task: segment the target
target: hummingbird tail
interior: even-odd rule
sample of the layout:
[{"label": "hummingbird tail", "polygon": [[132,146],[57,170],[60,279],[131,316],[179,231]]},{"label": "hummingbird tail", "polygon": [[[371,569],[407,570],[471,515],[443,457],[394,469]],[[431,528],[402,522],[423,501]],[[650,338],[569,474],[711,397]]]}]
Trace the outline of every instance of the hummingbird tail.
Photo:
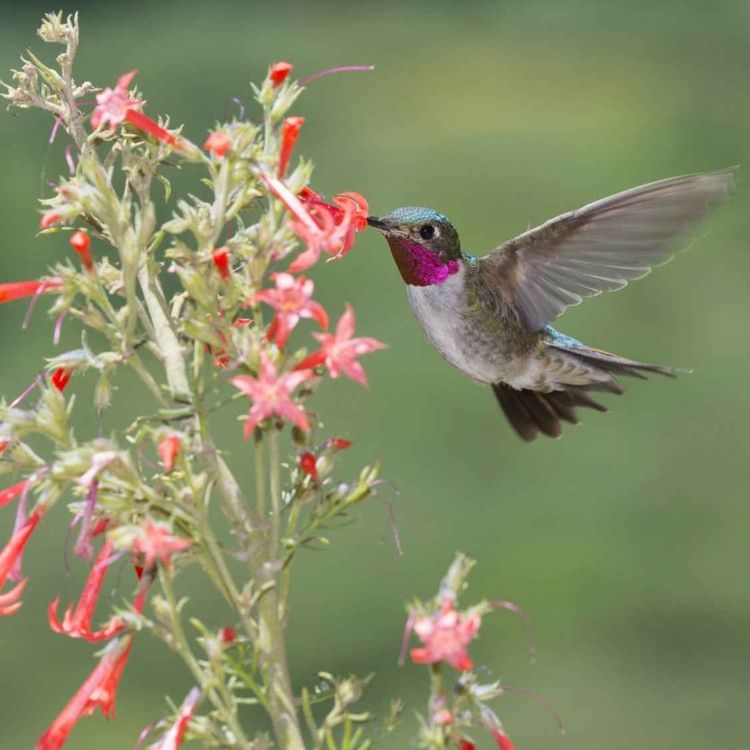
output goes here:
[{"label": "hummingbird tail", "polygon": [[547,393],[526,389],[517,390],[503,383],[492,384],[493,391],[506,417],[520,438],[527,442],[533,441],[540,432],[551,437],[559,437],[562,432],[562,420],[577,425],[578,420],[575,410],[580,407],[590,408],[605,413],[607,408],[592,398],[584,389],[577,387],[562,391],[555,391]]}]

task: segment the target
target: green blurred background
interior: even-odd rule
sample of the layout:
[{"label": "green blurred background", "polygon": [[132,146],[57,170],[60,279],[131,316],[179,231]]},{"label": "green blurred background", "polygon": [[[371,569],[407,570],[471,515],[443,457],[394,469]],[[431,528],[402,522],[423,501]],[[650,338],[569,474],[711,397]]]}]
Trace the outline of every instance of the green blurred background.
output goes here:
[{"label": "green blurred background", "polygon": [[[390,350],[368,357],[369,392],[347,381],[327,384],[315,398],[332,431],[355,440],[344,470],[378,458],[399,493],[395,509],[406,554],[395,554],[383,501],[362,508],[358,524],[333,534],[330,551],[301,556],[294,588],[289,644],[296,686],[314,683],[316,671],[376,673],[365,703],[381,715],[393,695],[407,701],[403,725],[379,746],[407,748],[428,692],[424,668],[396,666],[407,599],[429,596],[458,548],[479,560],[466,602],[485,597],[511,599],[531,614],[539,643],[539,664],[530,666],[522,627],[509,613],[488,617],[472,653],[498,677],[546,696],[565,720],[566,737],[539,705],[512,694],[495,704],[520,749],[747,748],[750,740],[750,584],[748,580],[748,315],[748,198],[741,170],[737,196],[685,255],[627,290],[591,300],[566,314],[561,329],[586,341],[640,359],[696,368],[692,376],[630,383],[626,397],[608,397],[609,415],[589,414],[561,440],[522,445],[512,434],[487,391],[464,379],[430,348],[413,321],[399,277],[380,236],[363,235],[346,261],[315,268],[320,297],[335,317],[349,300],[357,307],[359,331],[390,343]],[[375,214],[408,203],[434,206],[455,220],[467,250],[479,253],[553,215],[624,188],[671,175],[750,162],[750,2],[535,2],[339,3],[80,3],[82,37],[77,76],[110,86],[119,74],[136,66],[151,114],[169,113],[197,143],[237,96],[252,106],[248,81],[262,79],[269,62],[286,58],[304,75],[336,64],[375,63],[374,73],[346,74],[314,82],[295,109],[308,117],[299,150],[316,161],[315,187],[328,194],[348,189],[365,193]],[[31,580],[22,612],[0,625],[0,749],[29,749],[93,665],[90,646],[50,634],[44,613],[48,599],[77,595],[83,570],[66,575],[62,553],[68,518],[60,507],[42,528],[26,559]],[[32,278],[68,250],[64,236],[36,238],[37,197],[64,167],[61,142],[48,148],[49,122],[36,111],[0,117],[1,280]],[[142,727],[162,714],[166,692],[179,702],[191,685],[183,667],[147,634],[139,639],[118,697],[118,719],[108,725],[99,715],[78,725],[70,748],[131,748]],[[1,392],[12,397],[27,385],[51,351],[50,325],[40,311],[25,334],[20,329],[24,303],[2,307]],[[7,71],[28,45],[49,58],[52,51],[33,37],[42,4],[2,5],[0,71]],[[222,429],[237,461],[247,451],[229,414]],[[213,594],[196,588],[189,610],[212,614]],[[115,602],[130,589],[127,569],[111,579]],[[118,419],[132,416],[133,401],[123,389]],[[74,384],[85,408],[93,380]],[[62,348],[76,346],[78,332],[68,323]],[[3,537],[13,522],[6,511],[0,522]]]}]

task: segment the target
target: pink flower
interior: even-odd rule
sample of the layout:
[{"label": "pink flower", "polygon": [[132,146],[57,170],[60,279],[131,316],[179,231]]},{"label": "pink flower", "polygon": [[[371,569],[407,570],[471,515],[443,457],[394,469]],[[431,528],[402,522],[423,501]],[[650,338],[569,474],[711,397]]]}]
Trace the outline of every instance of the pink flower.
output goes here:
[{"label": "pink flower", "polygon": [[61,393],[63,393],[73,373],[72,369],[64,367],[60,367],[55,370],[51,378],[52,385]]},{"label": "pink flower", "polygon": [[274,88],[276,88],[281,85],[292,71],[294,66],[287,62],[282,61],[272,65],[269,70],[268,76],[271,81]]},{"label": "pink flower", "polygon": [[48,280],[0,283],[0,303],[18,300],[22,298],[34,296],[49,291],[59,289],[62,285],[61,279],[50,279]]},{"label": "pink flower", "polygon": [[268,185],[272,193],[283,202],[293,218],[289,226],[307,245],[307,250],[298,256],[290,266],[290,271],[303,271],[318,261],[320,254],[324,252],[337,258],[343,256],[353,245],[355,233],[366,226],[367,201],[357,193],[344,193],[333,200],[339,205],[326,204],[314,191],[305,188],[298,198],[277,178],[262,172],[261,177]]},{"label": "pink flower", "polygon": [[133,643],[132,637],[124,637],[116,640],[109,644],[101,660],[58,716],[39,740],[35,750],[61,750],[76,723],[82,718],[89,715],[98,707],[106,718],[113,715],[116,690],[126,665]]},{"label": "pink flower", "polygon": [[62,623],[58,620],[57,613],[60,597],[55,598],[48,606],[48,619],[50,627],[54,632],[65,634],[73,638],[82,638],[91,643],[109,639],[122,630],[123,624],[119,618],[114,617],[101,629],[97,631],[91,631],[91,623],[107,570],[112,561],[113,545],[105,539],[98,556],[92,567],[77,605],[72,604],[66,609]]},{"label": "pink flower", "polygon": [[108,88],[96,95],[97,103],[91,117],[91,124],[95,130],[103,124],[109,123],[110,129],[114,129],[116,125],[126,121],[135,127],[176,148],[182,147],[183,143],[156,122],[141,112],[144,102],[131,98],[128,94],[128,88],[137,71],[133,70],[119,77],[115,89]]},{"label": "pink flower", "polygon": [[215,249],[212,255],[212,260],[219,274],[224,281],[228,281],[231,275],[230,266],[230,258],[228,249],[225,246]]},{"label": "pink flower", "polygon": [[0,492],[0,508],[8,504],[23,494],[29,485],[29,480],[25,479],[1,491]]},{"label": "pink flower", "polygon": [[231,139],[226,133],[219,131],[214,131],[210,133],[205,142],[203,148],[216,157],[220,158],[225,156],[231,147],[232,143]]},{"label": "pink flower", "polygon": [[89,271],[93,270],[94,265],[90,250],[90,238],[87,232],[79,230],[70,237],[70,244],[73,249],[79,256],[84,267]]},{"label": "pink flower", "polygon": [[279,177],[283,177],[287,168],[302,127],[306,118],[299,116],[293,116],[285,119],[282,125],[281,143],[280,147],[277,173]]},{"label": "pink flower", "polygon": [[155,522],[151,518],[147,518],[144,526],[139,529],[139,535],[133,540],[132,550],[137,553],[144,554],[144,569],[150,569],[158,559],[163,565],[168,566],[172,555],[177,552],[181,552],[193,544],[191,540],[172,535],[170,528],[166,523]]},{"label": "pink flower", "polygon": [[157,449],[162,463],[167,473],[171,472],[181,448],[181,438],[177,435],[171,435],[162,439],[158,444]]},{"label": "pink flower", "polygon": [[415,618],[413,629],[424,645],[411,650],[411,657],[414,663],[427,664],[445,661],[458,670],[465,671],[472,669],[473,665],[466,648],[478,632],[481,621],[479,614],[473,611],[464,616],[455,610],[453,598],[444,597],[440,610],[435,616],[421,615]]},{"label": "pink flower", "polygon": [[338,378],[342,373],[351,379],[367,387],[368,382],[364,370],[356,358],[363,355],[386,347],[386,345],[372,338],[352,338],[355,328],[355,316],[352,307],[347,304],[345,311],[337,325],[335,334],[325,333],[314,333],[313,335],[321,344],[321,348],[301,361],[295,369],[302,370],[325,364],[332,378]]},{"label": "pink flower", "polygon": [[96,96],[97,105],[91,116],[91,124],[94,129],[98,129],[100,125],[109,123],[110,130],[125,120],[130,110],[138,110],[142,108],[144,102],[131,98],[128,94],[128,89],[137,72],[133,70],[120,76],[114,88],[106,88]]},{"label": "pink flower", "polygon": [[179,711],[179,713],[174,723],[158,744],[154,745],[153,750],[178,750],[181,746],[190,721],[201,698],[201,692],[198,687],[194,687],[185,699]]},{"label": "pink flower", "polygon": [[275,282],[277,289],[265,289],[258,292],[249,299],[250,303],[258,301],[264,302],[273,308],[277,313],[268,329],[268,339],[274,339],[279,349],[283,348],[290,334],[301,318],[314,319],[324,330],[328,328],[328,315],[320,304],[311,299],[314,287],[313,281],[301,276],[295,279],[290,273],[274,273],[271,277]]},{"label": "pink flower", "polygon": [[[38,507],[13,534],[5,546],[0,552],[0,590],[2,589],[22,556],[24,549],[35,529],[43,514],[43,509]],[[24,587],[26,579],[22,579],[19,584],[10,591],[0,596],[0,615],[11,615],[22,605],[19,599]]]},{"label": "pink flower", "polygon": [[279,375],[276,368],[263,351],[260,357],[259,373],[257,378],[245,375],[237,376],[232,379],[232,384],[244,393],[253,401],[244,428],[244,436],[247,440],[257,425],[274,414],[306,431],[310,428],[304,413],[291,398],[291,394],[300,383],[312,377],[312,373],[305,371],[290,372]]},{"label": "pink flower", "polygon": [[439,708],[433,715],[433,723],[442,726],[447,726],[451,725],[454,721],[454,717],[452,713],[449,709],[445,708]]}]

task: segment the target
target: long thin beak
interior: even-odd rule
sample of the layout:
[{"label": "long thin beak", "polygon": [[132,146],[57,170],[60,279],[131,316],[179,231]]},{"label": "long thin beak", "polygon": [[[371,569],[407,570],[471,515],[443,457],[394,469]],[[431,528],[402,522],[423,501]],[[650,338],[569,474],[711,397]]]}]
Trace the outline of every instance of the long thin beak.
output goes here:
[{"label": "long thin beak", "polygon": [[378,217],[372,216],[368,216],[367,221],[368,225],[382,232],[388,231],[388,224],[382,219]]}]

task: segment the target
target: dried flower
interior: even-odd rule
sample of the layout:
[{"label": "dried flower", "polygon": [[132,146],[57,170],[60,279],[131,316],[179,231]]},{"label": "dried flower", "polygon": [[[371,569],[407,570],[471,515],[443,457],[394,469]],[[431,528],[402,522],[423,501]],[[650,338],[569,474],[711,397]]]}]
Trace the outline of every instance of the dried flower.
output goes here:
[{"label": "dried flower", "polygon": [[54,632],[65,634],[73,638],[82,638],[90,642],[96,642],[109,639],[121,631],[124,625],[119,618],[114,617],[101,629],[97,631],[91,631],[91,623],[107,570],[113,559],[113,546],[111,542],[105,539],[98,556],[92,567],[77,605],[71,604],[66,610],[61,624],[57,616],[57,611],[60,599],[56,598],[48,605],[48,620],[51,628]]},{"label": "dried flower", "polygon": [[94,265],[90,250],[90,238],[87,232],[78,229],[70,238],[70,244],[73,249],[79,256],[84,267],[89,271],[93,270]]},{"label": "dried flower", "polygon": [[342,373],[351,379],[367,387],[368,382],[364,370],[356,358],[363,355],[386,347],[386,345],[372,338],[352,338],[355,328],[355,315],[351,306],[347,304],[345,311],[337,325],[335,334],[325,333],[313,333],[314,337],[321,343],[321,348],[307,357],[297,365],[297,369],[311,368],[324,363],[332,377],[337,378]]},{"label": "dried flower", "polygon": [[171,472],[181,448],[181,438],[177,435],[171,435],[162,439],[158,444],[157,449],[163,466],[167,473]]},{"label": "dried flower", "polygon": [[299,457],[298,461],[300,469],[311,477],[317,482],[319,478],[317,468],[317,459],[311,452],[304,452]]},{"label": "dried flower", "polygon": [[23,298],[33,296],[58,289],[62,286],[62,281],[59,279],[0,283],[0,303],[14,301]]},{"label": "dried flower", "polygon": [[276,285],[276,289],[265,289],[258,292],[251,297],[248,302],[264,302],[273,308],[277,313],[268,329],[267,339],[274,339],[280,349],[284,347],[289,336],[301,318],[314,319],[325,331],[329,326],[328,316],[324,308],[311,298],[314,287],[313,281],[301,276],[297,278],[288,273],[276,273],[271,276]]},{"label": "dried flower", "polygon": [[116,690],[126,665],[133,643],[132,636],[117,639],[108,645],[103,657],[69,702],[39,740],[35,750],[59,750],[63,746],[76,723],[83,717],[90,715],[98,707],[106,718],[113,715]]},{"label": "dried flower", "polygon": [[231,382],[251,399],[253,403],[244,426],[244,435],[246,440],[258,424],[274,414],[294,424],[301,429],[307,431],[309,427],[308,421],[304,413],[291,398],[291,394],[300,383],[312,377],[312,372],[300,371],[278,374],[277,369],[263,351],[260,357],[260,367],[258,377],[243,375],[234,377]]},{"label": "dried flower", "polygon": [[133,541],[132,546],[133,552],[144,555],[144,567],[149,570],[158,559],[164,566],[169,566],[172,554],[185,550],[194,543],[190,540],[172,535],[171,530],[168,524],[154,521],[148,517],[142,526],[138,528],[137,535]]},{"label": "dried flower", "polygon": [[25,479],[1,491],[0,492],[0,508],[8,504],[23,494],[29,485],[29,480]]},{"label": "dried flower", "polygon": [[281,61],[272,65],[269,70],[268,76],[271,81],[274,88],[279,87],[293,70],[294,66],[287,62]]},{"label": "dried flower", "polygon": [[293,116],[285,119],[282,125],[281,138],[281,143],[279,153],[279,159],[277,173],[279,177],[283,177],[287,168],[302,127],[306,118],[299,116]]},{"label": "dried flower", "polygon": [[54,372],[51,378],[52,385],[61,393],[63,393],[73,373],[72,368],[62,367],[58,367]]},{"label": "dried flower", "polygon": [[213,263],[223,280],[228,281],[231,275],[230,266],[229,262],[230,258],[228,249],[225,247],[221,247],[214,250],[212,257]]},{"label": "dried flower", "polygon": [[181,746],[190,721],[201,698],[201,693],[200,688],[194,687],[190,692],[181,705],[178,716],[169,730],[164,736],[161,741],[153,746],[153,750],[178,750]]},{"label": "dried flower", "polygon": [[96,130],[102,125],[108,124],[111,130],[126,119],[130,111],[142,109],[143,101],[132,98],[128,95],[128,89],[137,71],[133,70],[120,76],[114,88],[106,88],[96,95],[97,104],[91,116],[92,127]]},{"label": "dried flower", "polygon": [[210,133],[205,142],[203,148],[214,156],[218,158],[224,157],[232,146],[232,140],[227,134],[221,131],[214,131]]},{"label": "dried flower", "polygon": [[463,615],[455,610],[453,598],[446,596],[443,600],[439,612],[434,615],[421,615],[415,618],[413,627],[414,631],[423,643],[423,647],[412,649],[410,653],[414,663],[427,664],[445,661],[458,670],[465,671],[472,669],[473,665],[466,648],[476,635],[481,623],[480,614],[473,612]]}]

